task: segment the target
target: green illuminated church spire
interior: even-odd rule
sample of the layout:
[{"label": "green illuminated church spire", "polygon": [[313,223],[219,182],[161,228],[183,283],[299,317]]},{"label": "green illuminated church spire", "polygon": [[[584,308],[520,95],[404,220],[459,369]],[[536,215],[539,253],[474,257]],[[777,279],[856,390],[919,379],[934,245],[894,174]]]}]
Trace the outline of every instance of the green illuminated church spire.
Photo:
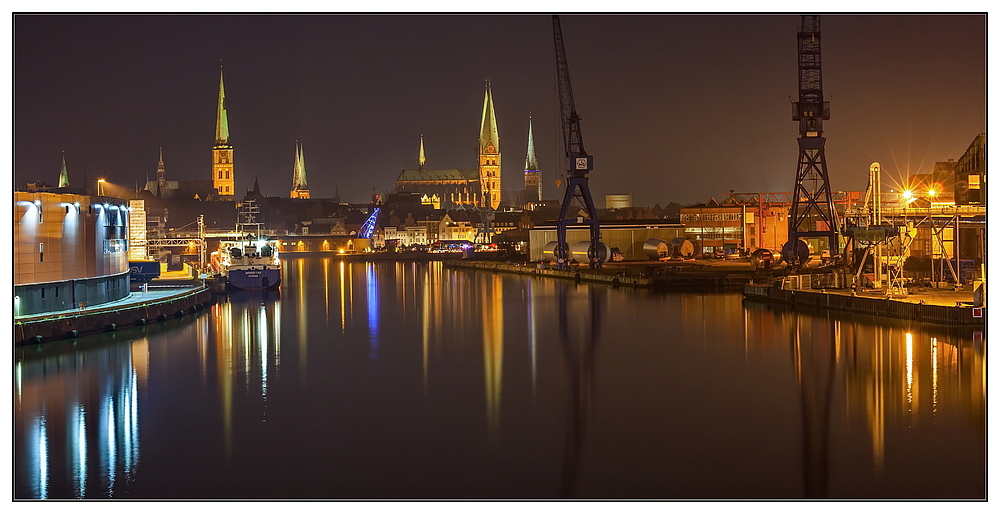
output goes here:
[{"label": "green illuminated church spire", "polygon": [[501,156],[499,146],[499,139],[491,87],[487,80],[484,101],[479,144],[479,173],[482,197],[481,205],[495,210],[499,207],[501,199]]},{"label": "green illuminated church spire", "polygon": [[70,183],[65,159],[65,155],[63,151],[62,160],[62,166],[59,178],[58,188],[66,188],[70,187]]},{"label": "green illuminated church spire", "polygon": [[220,75],[215,142],[213,149],[213,168],[212,173],[213,185],[222,198],[232,198],[235,193],[235,176],[233,147],[230,143],[230,136],[222,70],[220,65]]}]

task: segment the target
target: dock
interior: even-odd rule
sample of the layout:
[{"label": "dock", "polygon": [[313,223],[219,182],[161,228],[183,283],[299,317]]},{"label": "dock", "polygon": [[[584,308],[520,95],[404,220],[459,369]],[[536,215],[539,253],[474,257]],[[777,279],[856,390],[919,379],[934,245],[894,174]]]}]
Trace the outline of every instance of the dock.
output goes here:
[{"label": "dock", "polygon": [[119,300],[81,309],[72,309],[25,316],[15,316],[14,321],[14,334],[15,346],[34,344],[55,340],[74,338],[136,326],[142,326],[198,313],[215,302],[209,288],[184,273],[173,272],[151,282],[146,291],[133,291],[127,296]]},{"label": "dock", "polygon": [[904,296],[889,296],[875,292],[859,293],[849,290],[786,290],[777,285],[759,285],[747,284],[743,293],[746,300],[778,303],[802,307],[828,309],[921,322],[950,325],[986,326],[986,307],[973,307],[973,292],[936,289],[915,290]]},{"label": "dock", "polygon": [[606,263],[601,269],[591,269],[586,266],[574,266],[567,270],[559,270],[550,264],[501,262],[470,260],[451,260],[444,263],[444,267],[568,279],[582,282],[601,283],[617,286],[671,290],[729,290],[740,291],[743,286],[752,282],[755,276],[748,264],[723,266],[706,262],[676,262],[666,263],[632,262]]}]

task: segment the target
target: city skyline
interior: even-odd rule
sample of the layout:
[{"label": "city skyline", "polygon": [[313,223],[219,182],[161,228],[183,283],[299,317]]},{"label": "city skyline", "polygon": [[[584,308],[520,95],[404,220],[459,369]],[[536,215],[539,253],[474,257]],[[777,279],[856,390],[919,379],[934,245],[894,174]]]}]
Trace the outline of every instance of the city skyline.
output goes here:
[{"label": "city skyline", "polygon": [[[159,147],[163,147],[167,180],[210,180],[220,59],[225,72],[237,197],[257,180],[268,196],[288,196],[294,163],[288,150],[300,138],[309,157],[312,198],[332,198],[338,188],[344,201],[367,201],[372,189],[390,191],[400,168],[416,168],[421,133],[429,168],[474,168],[484,83],[491,81],[504,153],[503,189],[520,188],[530,114],[545,196],[556,200],[563,166],[550,16],[349,15],[271,16],[243,15],[76,16],[18,15],[15,19],[15,183],[58,180],[64,150],[72,186],[102,177],[126,188],[155,179]],[[794,181],[797,131],[788,99],[797,99],[796,39],[799,15],[674,15],[571,15],[562,17],[569,67],[588,151],[596,157],[590,184],[599,205],[606,194],[631,193],[634,205],[699,202],[729,190],[787,192]],[[821,17],[824,93],[831,101],[831,119],[825,125],[831,184],[834,190],[864,190],[870,162],[878,160],[889,177],[929,172],[936,160],[957,159],[985,125],[985,15],[825,15]]]}]

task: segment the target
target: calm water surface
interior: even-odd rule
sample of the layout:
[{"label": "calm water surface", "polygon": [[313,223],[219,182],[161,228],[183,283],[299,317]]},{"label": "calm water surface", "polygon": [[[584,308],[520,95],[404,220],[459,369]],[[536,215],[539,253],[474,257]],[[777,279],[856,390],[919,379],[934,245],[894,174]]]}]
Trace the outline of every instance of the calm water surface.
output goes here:
[{"label": "calm water surface", "polygon": [[233,295],[201,315],[107,335],[16,350],[14,364],[15,498],[981,498],[985,496],[985,339],[979,334],[833,313],[801,312],[742,301],[740,294],[670,294],[510,275],[446,270],[438,263],[345,263],[324,257],[286,260],[281,294],[245,292]]}]

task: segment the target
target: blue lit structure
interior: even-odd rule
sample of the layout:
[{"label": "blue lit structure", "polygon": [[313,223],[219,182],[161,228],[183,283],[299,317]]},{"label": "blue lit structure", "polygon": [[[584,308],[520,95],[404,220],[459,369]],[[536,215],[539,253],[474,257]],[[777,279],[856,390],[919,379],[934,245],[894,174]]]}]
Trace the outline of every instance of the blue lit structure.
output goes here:
[{"label": "blue lit structure", "polygon": [[373,234],[377,218],[380,212],[380,208],[376,207],[373,211],[371,215],[361,227],[358,233],[359,237],[367,239],[371,238]]}]

